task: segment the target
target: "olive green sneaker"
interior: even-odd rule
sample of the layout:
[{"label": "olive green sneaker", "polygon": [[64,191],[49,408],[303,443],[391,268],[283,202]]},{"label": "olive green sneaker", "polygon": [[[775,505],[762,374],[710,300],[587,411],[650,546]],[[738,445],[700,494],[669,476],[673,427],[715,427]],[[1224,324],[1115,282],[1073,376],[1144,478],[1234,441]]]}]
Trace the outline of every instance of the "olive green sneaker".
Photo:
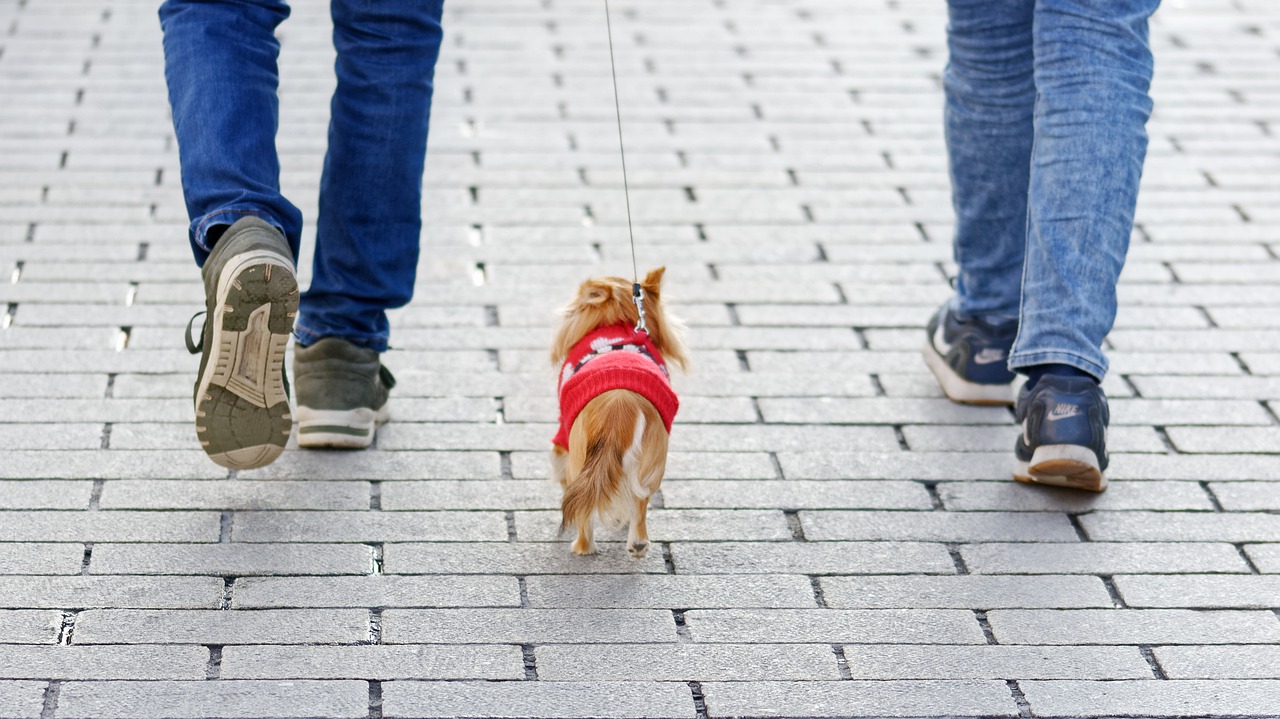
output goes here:
[{"label": "olive green sneaker", "polygon": [[190,352],[202,354],[194,395],[197,437],[213,462],[232,469],[249,469],[268,465],[281,454],[290,435],[292,422],[287,379],[284,374],[284,357],[298,307],[298,290],[292,253],[284,237],[276,228],[258,218],[246,217],[232,224],[217,242],[203,268],[206,297],[205,323],[199,343],[191,338],[192,322],[188,324],[186,341]]},{"label": "olive green sneaker", "polygon": [[390,389],[395,386],[395,378],[381,363],[378,352],[336,337],[325,337],[306,347],[296,346],[294,357],[294,373],[297,392],[298,444],[303,447],[366,448],[373,443],[377,425],[388,420],[387,403]]}]

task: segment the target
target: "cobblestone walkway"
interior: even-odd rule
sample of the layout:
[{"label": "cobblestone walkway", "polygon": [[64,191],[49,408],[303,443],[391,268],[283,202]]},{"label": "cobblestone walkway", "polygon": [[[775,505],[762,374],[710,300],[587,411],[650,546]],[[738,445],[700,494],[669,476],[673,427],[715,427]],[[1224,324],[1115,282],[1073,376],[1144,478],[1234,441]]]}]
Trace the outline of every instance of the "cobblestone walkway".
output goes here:
[{"label": "cobblestone walkway", "polygon": [[[917,354],[923,320],[948,293],[950,212],[941,131],[942,2],[911,0],[618,0],[614,20],[641,268],[663,264],[696,348],[665,486],[649,521],[656,551],[634,563],[614,536],[597,558],[573,558],[556,535],[558,493],[544,478],[554,418],[553,371],[545,361],[552,311],[589,274],[630,272],[601,3],[591,0],[466,0],[449,4],[428,159],[425,246],[415,303],[394,317],[395,420],[367,453],[288,452],[269,469],[226,473],[195,447],[190,390],[197,362],[182,349],[182,327],[203,299],[187,246],[175,144],[167,112],[155,1],[0,0],[0,608],[0,717],[893,717],[1280,716],[1280,53],[1280,7],[1272,0],[1168,0],[1153,26],[1158,72],[1150,157],[1111,350],[1113,487],[1098,498],[1010,482],[1014,424],[1007,410],[957,407],[942,399]],[[281,149],[287,194],[313,218],[332,81],[325,3],[299,1],[284,29]]]}]

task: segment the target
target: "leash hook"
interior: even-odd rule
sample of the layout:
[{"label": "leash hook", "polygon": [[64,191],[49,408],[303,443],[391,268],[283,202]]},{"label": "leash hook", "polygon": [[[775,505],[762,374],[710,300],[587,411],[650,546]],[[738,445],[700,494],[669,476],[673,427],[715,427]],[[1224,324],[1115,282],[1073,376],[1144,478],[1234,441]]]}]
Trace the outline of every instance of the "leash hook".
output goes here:
[{"label": "leash hook", "polygon": [[633,283],[633,299],[638,311],[638,320],[635,326],[634,331],[648,333],[644,303],[644,291],[639,283]]}]

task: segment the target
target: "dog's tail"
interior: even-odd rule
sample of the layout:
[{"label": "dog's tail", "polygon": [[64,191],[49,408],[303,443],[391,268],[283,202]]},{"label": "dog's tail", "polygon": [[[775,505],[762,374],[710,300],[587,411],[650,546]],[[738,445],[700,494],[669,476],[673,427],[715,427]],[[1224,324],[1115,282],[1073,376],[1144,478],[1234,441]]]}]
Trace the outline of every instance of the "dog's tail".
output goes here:
[{"label": "dog's tail", "polygon": [[648,403],[639,394],[626,390],[610,390],[594,398],[581,411],[570,430],[569,445],[568,477],[561,504],[562,516],[561,530],[588,522],[597,511],[603,519],[610,519],[618,500],[624,491],[629,495],[639,488],[623,487],[626,482],[624,462],[636,441],[638,424],[644,414],[643,405]]}]

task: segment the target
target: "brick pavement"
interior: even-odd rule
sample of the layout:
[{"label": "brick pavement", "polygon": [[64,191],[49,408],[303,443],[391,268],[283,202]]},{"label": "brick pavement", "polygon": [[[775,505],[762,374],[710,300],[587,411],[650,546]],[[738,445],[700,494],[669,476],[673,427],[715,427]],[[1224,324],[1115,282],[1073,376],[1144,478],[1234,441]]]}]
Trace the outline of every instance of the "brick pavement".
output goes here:
[{"label": "brick pavement", "polygon": [[[182,350],[181,328],[203,299],[187,247],[176,151],[167,115],[154,1],[0,0],[0,449],[0,717],[411,717],[1280,716],[1280,268],[1280,9],[1270,0],[1169,0],[1152,27],[1158,67],[1150,154],[1112,351],[1114,485],[1100,498],[1012,484],[1007,477],[1014,431],[1010,413],[944,402],[916,355],[923,320],[948,291],[950,221],[937,80],[944,60],[942,3],[914,0],[618,1],[614,18],[641,267],[664,263],[697,352],[665,486],[649,525],[659,550],[637,563],[610,541],[595,559],[572,558],[555,536],[557,493],[544,479],[553,419],[552,371],[544,362],[552,310],[585,275],[629,271],[603,19],[595,0],[469,0],[449,5],[428,160],[425,246],[416,301],[395,317],[396,420],[364,454],[287,452],[272,468],[228,474],[194,447],[189,392],[197,361]],[[314,218],[333,59],[323,4],[299,2],[284,29],[281,150],[287,194]]]}]

